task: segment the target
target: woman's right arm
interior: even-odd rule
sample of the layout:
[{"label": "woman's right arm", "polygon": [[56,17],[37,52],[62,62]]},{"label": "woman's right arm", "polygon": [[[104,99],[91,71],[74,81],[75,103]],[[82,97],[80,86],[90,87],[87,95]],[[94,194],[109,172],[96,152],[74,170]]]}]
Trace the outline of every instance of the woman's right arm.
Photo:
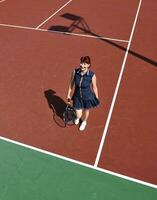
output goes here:
[{"label": "woman's right arm", "polygon": [[74,70],[71,75],[71,76],[68,89],[67,95],[67,99],[71,99],[71,95],[72,89],[74,85],[74,82],[75,70]]}]

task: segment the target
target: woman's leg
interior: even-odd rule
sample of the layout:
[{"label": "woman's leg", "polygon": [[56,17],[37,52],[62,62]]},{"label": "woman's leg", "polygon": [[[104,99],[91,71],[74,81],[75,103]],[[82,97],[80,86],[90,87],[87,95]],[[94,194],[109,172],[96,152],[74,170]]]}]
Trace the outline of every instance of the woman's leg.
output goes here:
[{"label": "woman's leg", "polygon": [[76,126],[77,125],[78,125],[80,121],[80,119],[82,116],[83,110],[81,109],[77,110],[76,108],[76,115],[77,117],[74,122]]},{"label": "woman's leg", "polygon": [[77,110],[76,108],[76,114],[78,119],[80,119],[82,116],[83,110],[81,109]]},{"label": "woman's leg", "polygon": [[85,110],[84,110],[82,118],[82,122],[80,126],[79,130],[82,131],[84,130],[87,124],[87,120],[89,116],[89,110],[87,109]]},{"label": "woman's leg", "polygon": [[89,109],[85,109],[83,113],[82,120],[83,121],[87,121],[87,120],[89,116]]}]

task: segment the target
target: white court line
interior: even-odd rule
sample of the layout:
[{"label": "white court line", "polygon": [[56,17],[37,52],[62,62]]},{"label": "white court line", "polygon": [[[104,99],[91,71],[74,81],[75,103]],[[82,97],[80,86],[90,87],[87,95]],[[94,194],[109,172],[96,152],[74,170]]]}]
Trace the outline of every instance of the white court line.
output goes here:
[{"label": "white court line", "polygon": [[48,155],[58,158],[63,160],[68,161],[72,163],[86,167],[91,169],[105,173],[127,180],[141,184],[146,186],[150,186],[149,187],[157,189],[157,185],[150,183],[146,182],[133,178],[123,175],[107,170],[97,167],[93,167],[95,166],[88,164],[72,159],[66,157],[53,153],[50,152],[45,150],[39,149],[39,148],[24,144],[25,143],[18,142],[4,137],[0,136],[0,139],[4,141],[18,145],[35,151]]},{"label": "white court line", "polygon": [[24,29],[33,30],[37,30],[35,28],[22,26],[15,25],[9,24],[2,24],[1,22],[0,26],[4,27],[2,26],[12,28]]},{"label": "white court line", "polygon": [[59,9],[48,18],[35,28],[37,29],[39,28],[44,24],[50,19],[54,16],[61,10],[65,7],[70,3],[73,1],[71,0],[70,0],[66,3]]},{"label": "white court line", "polygon": [[102,39],[107,40],[114,41],[127,43],[129,42],[128,40],[124,40],[116,38],[112,38],[100,36],[95,36],[91,35],[81,34],[66,32],[56,31],[38,28],[38,29],[30,27],[21,26],[8,24],[0,24],[0,26],[4,27],[15,28],[30,30],[39,31],[45,32],[49,32],[61,34],[68,35],[83,37],[98,39]]},{"label": "white court line", "polygon": [[138,17],[142,2],[142,0],[140,0],[137,11],[133,25],[132,30],[130,36],[129,42],[127,48],[124,58],[121,69],[118,80],[115,90],[111,105],[107,119],[106,124],[104,129],[103,134],[99,147],[95,162],[94,166],[97,167],[99,162],[102,150],[105,140],[108,129],[112,114],[116,99],[120,85],[122,77],[126,63],[127,58],[130,47],[134,32]]},{"label": "white court line", "polygon": [[72,35],[82,37],[92,38],[97,39],[107,40],[121,42],[128,43],[129,41],[116,38],[112,38],[100,36],[89,35],[83,34],[79,34],[75,33],[65,32],[58,31],[48,30],[51,32],[63,34],[68,35]]}]

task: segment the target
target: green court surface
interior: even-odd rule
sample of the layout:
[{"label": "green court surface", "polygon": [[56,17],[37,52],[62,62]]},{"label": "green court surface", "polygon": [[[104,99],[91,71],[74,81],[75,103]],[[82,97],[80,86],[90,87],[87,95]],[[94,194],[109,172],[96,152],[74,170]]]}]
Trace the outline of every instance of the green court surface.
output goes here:
[{"label": "green court surface", "polygon": [[0,200],[133,200],[153,200],[157,199],[157,190],[153,188],[120,178],[79,165],[48,155],[8,142],[0,140]]}]

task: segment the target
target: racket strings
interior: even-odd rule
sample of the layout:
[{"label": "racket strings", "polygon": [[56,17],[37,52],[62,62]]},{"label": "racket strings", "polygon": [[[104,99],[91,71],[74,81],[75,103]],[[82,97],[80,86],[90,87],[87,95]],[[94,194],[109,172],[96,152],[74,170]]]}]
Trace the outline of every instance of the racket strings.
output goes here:
[{"label": "racket strings", "polygon": [[73,107],[68,105],[66,108],[66,109],[63,114],[63,119],[65,123],[66,124],[70,125],[74,124],[74,121],[76,117],[76,113],[74,108]]}]

